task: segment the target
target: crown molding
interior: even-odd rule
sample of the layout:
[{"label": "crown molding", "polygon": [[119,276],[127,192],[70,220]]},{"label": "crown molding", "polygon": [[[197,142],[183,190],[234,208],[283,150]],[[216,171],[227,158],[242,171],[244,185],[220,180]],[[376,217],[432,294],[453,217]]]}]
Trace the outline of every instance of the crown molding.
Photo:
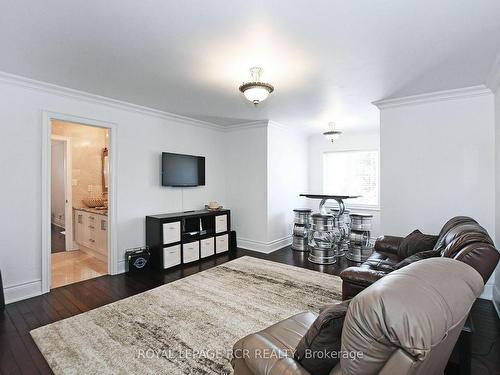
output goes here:
[{"label": "crown molding", "polygon": [[59,96],[85,101],[90,103],[103,105],[126,111],[152,116],[158,118],[175,121],[185,124],[215,130],[224,131],[225,127],[217,124],[167,112],[144,106],[139,105],[82,91],[61,86],[20,76],[0,71],[0,82],[29,89],[36,91],[40,91]]},{"label": "crown molding", "polygon": [[226,126],[225,126],[223,131],[228,132],[234,132],[242,130],[260,128],[268,128],[272,127],[280,130],[290,132],[298,136],[306,136],[308,135],[306,130],[302,128],[299,128],[287,126],[272,120],[258,120],[252,121],[238,123]]},{"label": "crown molding", "polygon": [[409,105],[443,101],[482,96],[492,94],[492,90],[485,85],[478,85],[476,86],[467,87],[456,89],[439,91],[415,95],[396,98],[390,98],[372,102],[372,104],[381,109],[391,108]]},{"label": "crown molding", "polygon": [[278,122],[271,120],[269,120],[269,127],[273,127],[277,129],[293,133],[298,136],[309,136],[309,130],[305,128],[288,126]]},{"label": "crown molding", "polygon": [[273,127],[277,129],[278,129],[285,131],[289,131],[294,129],[292,128],[275,121],[271,120],[269,122],[269,127]]},{"label": "crown molding", "polygon": [[486,80],[486,86],[490,88],[492,92],[496,92],[500,86],[500,53],[499,53],[496,58],[491,68],[488,76]]},{"label": "crown molding", "polygon": [[256,128],[263,128],[268,126],[269,120],[258,120],[254,121],[251,121],[238,123],[222,127],[224,132],[230,132]]}]

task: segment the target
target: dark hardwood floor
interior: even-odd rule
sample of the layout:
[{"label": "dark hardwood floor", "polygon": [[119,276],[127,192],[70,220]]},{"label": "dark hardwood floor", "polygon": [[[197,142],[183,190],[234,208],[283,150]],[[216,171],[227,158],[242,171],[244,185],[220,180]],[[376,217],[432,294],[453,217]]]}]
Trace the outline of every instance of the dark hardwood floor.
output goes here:
[{"label": "dark hardwood floor", "polygon": [[[349,264],[345,259],[339,264],[328,266],[320,266],[309,263],[301,253],[291,251],[288,247],[269,254],[263,254],[240,249],[189,265],[166,271],[152,271],[146,274],[104,276],[54,289],[47,294],[7,305],[5,311],[0,313],[0,374],[48,374],[52,373],[28,332],[33,329],[84,312],[196,273],[245,255],[271,260],[336,275]],[[472,311],[475,328],[472,338],[473,356],[472,360],[473,374],[499,374],[499,348],[500,326],[498,318],[491,302],[484,300],[477,300]],[[459,370],[452,367],[445,374],[452,374]]]},{"label": "dark hardwood floor", "polygon": [[473,320],[475,331],[472,336],[472,374],[500,374],[500,320],[492,302],[480,299],[473,307],[471,313]]}]

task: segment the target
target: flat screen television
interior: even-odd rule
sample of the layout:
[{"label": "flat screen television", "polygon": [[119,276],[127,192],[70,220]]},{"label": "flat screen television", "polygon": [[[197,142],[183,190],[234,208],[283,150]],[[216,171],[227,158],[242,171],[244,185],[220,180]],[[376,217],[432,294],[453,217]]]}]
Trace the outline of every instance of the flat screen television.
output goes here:
[{"label": "flat screen television", "polygon": [[205,157],[162,152],[162,186],[185,187],[191,187],[205,185]]}]

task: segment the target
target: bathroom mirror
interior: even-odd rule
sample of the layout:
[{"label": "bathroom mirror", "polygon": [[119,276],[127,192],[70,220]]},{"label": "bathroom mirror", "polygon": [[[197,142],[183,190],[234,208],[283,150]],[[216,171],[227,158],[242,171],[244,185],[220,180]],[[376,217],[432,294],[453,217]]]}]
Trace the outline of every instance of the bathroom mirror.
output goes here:
[{"label": "bathroom mirror", "polygon": [[109,171],[109,164],[108,149],[104,147],[102,154],[102,180],[103,192],[108,192],[108,183],[109,177],[108,179]]}]

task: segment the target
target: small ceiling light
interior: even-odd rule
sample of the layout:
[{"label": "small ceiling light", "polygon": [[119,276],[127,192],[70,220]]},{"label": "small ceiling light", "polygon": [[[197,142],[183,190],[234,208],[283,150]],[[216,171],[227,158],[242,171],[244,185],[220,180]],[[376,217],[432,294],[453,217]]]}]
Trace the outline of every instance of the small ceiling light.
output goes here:
[{"label": "small ceiling light", "polygon": [[239,88],[239,89],[249,101],[256,105],[263,101],[274,91],[274,87],[270,83],[261,82],[260,78],[263,72],[263,69],[259,67],[254,67],[250,69],[250,73],[252,77],[252,81],[243,83]]},{"label": "small ceiling light", "polygon": [[342,133],[343,132],[335,130],[335,123],[333,122],[328,123],[330,130],[326,132],[323,133],[324,136],[333,143],[333,142],[339,138]]}]

